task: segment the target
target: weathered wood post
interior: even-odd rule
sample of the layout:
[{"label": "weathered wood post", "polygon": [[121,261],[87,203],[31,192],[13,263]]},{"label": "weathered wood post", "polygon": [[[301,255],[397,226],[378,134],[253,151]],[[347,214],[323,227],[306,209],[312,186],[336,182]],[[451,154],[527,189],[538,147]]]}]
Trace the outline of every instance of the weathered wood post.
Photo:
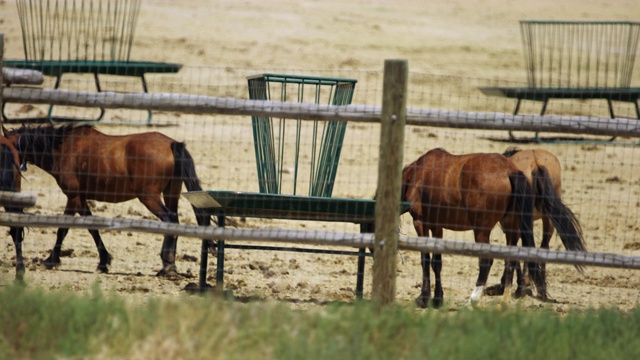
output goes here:
[{"label": "weathered wood post", "polygon": [[395,298],[398,243],[399,211],[400,206],[403,156],[404,131],[406,119],[406,110],[408,71],[408,64],[406,60],[385,60],[380,139],[379,162],[376,210],[376,225],[374,251],[373,278],[373,299],[384,305],[392,303]]},{"label": "weathered wood post", "polygon": [[[0,109],[2,109],[3,103],[3,86],[4,78],[3,80],[4,65],[3,61],[4,57],[4,34],[0,32]],[[4,120],[2,115],[0,112],[0,125],[3,125],[3,120]],[[0,135],[4,135],[2,126],[0,126]]]}]

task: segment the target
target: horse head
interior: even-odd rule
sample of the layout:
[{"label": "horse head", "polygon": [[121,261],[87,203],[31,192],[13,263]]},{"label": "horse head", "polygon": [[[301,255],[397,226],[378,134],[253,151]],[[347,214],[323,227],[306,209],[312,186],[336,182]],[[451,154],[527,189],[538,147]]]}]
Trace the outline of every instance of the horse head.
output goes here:
[{"label": "horse head", "polygon": [[26,171],[27,169],[26,162],[27,164],[27,155],[26,150],[29,146],[31,142],[30,137],[23,135],[27,129],[24,123],[20,128],[16,129],[6,129],[2,124],[2,128],[5,138],[17,149],[20,161],[20,171]]}]

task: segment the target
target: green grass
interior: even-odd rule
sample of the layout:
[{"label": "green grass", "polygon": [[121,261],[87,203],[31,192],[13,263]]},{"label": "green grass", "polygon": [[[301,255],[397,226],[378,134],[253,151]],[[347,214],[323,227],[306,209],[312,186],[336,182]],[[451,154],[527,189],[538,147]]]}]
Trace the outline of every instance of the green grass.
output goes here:
[{"label": "green grass", "polygon": [[625,312],[610,309],[574,312],[561,316],[546,310],[526,311],[517,309],[461,311],[433,310],[422,311],[396,306],[379,309],[370,302],[332,304],[303,310],[294,310],[287,303],[259,301],[240,303],[207,296],[185,296],[177,300],[150,299],[146,304],[133,305],[116,296],[101,294],[96,288],[90,296],[80,296],[70,292],[33,289],[15,286],[0,287],[0,359],[88,358],[289,359],[483,359],[625,359],[640,358],[640,310]]}]

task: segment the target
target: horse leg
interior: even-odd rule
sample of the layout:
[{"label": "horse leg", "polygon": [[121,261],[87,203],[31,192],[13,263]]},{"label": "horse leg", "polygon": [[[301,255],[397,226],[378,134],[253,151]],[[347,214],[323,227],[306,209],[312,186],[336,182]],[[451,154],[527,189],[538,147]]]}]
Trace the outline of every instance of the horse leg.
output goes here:
[{"label": "horse leg", "polygon": [[10,227],[10,235],[13,239],[16,255],[16,269],[15,280],[20,283],[24,283],[24,275],[26,271],[22,250],[22,246],[24,237],[24,227]]},{"label": "horse leg", "polygon": [[[422,278],[422,283],[421,290],[419,295],[415,300],[417,305],[421,308],[427,308],[431,296],[430,273],[430,267],[431,263],[430,254],[431,253],[425,252],[421,254]],[[412,217],[415,219],[419,219],[421,220],[414,220],[414,225],[417,235],[423,237],[428,235],[427,231],[421,219],[422,217],[421,214],[417,214],[411,213]]]},{"label": "horse leg", "polygon": [[[175,264],[175,260],[177,248],[177,236],[165,235],[163,241],[162,249],[160,254],[163,264],[163,268],[156,274],[159,276],[174,276],[178,275],[177,269]],[[176,213],[167,215],[166,220],[161,221],[166,222],[178,223],[178,218]]]},{"label": "horse leg", "polygon": [[[107,250],[101,238],[101,236],[98,230],[88,230],[94,240],[97,249],[99,254],[99,263],[97,267],[97,271],[104,273],[108,273],[108,267],[111,263],[112,257]],[[84,207],[82,209],[79,213],[82,216],[93,216],[85,200],[83,203]]]},{"label": "horse leg", "polygon": [[528,296],[534,296],[532,291],[530,282],[519,261],[515,262],[515,268],[517,283],[517,287],[514,293],[514,298],[522,298]]},{"label": "horse leg", "polygon": [[[43,264],[46,268],[51,269],[60,265],[61,264],[60,257],[62,244],[69,230],[68,228],[59,228],[57,232],[56,242],[48,258],[43,261]],[[107,251],[103,243],[98,230],[88,230],[94,240],[99,254],[100,261],[98,267],[98,271],[104,272],[108,272],[108,266],[111,262],[111,256]],[[77,213],[83,216],[92,216],[86,201],[74,196],[73,198],[68,198],[64,213],[66,215],[72,216]]]},{"label": "horse leg", "polygon": [[[505,260],[505,268],[503,274],[503,280],[504,289],[501,301],[502,306],[511,306],[511,291],[513,280],[513,276],[514,270],[519,269],[519,261],[515,260]],[[508,246],[512,246],[516,247],[518,242],[519,237],[519,233],[517,227],[513,229],[504,228]]]},{"label": "horse leg", "polygon": [[[60,259],[60,255],[62,243],[68,232],[69,228],[58,228],[56,236],[56,242],[49,256],[41,263],[48,269],[52,269],[60,265],[61,263]],[[73,216],[75,213],[67,213],[65,210],[65,215],[69,215]]]},{"label": "horse leg", "polygon": [[[542,216],[543,230],[543,236],[540,248],[549,250],[550,241],[552,237],[555,230],[550,218],[547,216]],[[555,301],[549,298],[545,288],[544,290],[546,291],[542,291],[540,295],[540,299],[544,301]],[[540,275],[546,278],[546,263],[542,262],[540,265]]]},{"label": "horse leg", "polygon": [[[442,286],[441,278],[442,262],[442,255],[439,253],[434,253],[431,262],[431,266],[434,273],[435,281],[434,295],[432,303],[434,308],[440,308],[443,303],[444,294]],[[443,238],[443,228],[435,228],[437,229],[432,229],[432,233],[435,238]]]},{"label": "horse leg", "polygon": [[[24,282],[25,267],[24,262],[22,251],[22,246],[24,235],[24,227],[10,227],[9,233],[13,240],[16,253],[16,281],[20,282],[20,283]],[[24,211],[19,208],[6,208],[6,212],[20,213]]]},{"label": "horse leg", "polygon": [[[48,258],[47,258],[41,263],[48,269],[53,269],[61,264],[60,257],[61,247],[64,240],[68,232],[69,228],[58,228],[56,236],[56,242]],[[64,211],[64,215],[74,216],[78,211],[80,207],[80,197],[72,197],[67,196],[67,203]]]},{"label": "horse leg", "polygon": [[22,247],[23,237],[24,231],[22,227],[10,227],[10,234],[13,240],[15,248],[16,254],[16,279],[19,283],[24,281],[25,268],[23,256],[22,251]]},{"label": "horse leg", "polygon": [[[489,273],[493,263],[493,258],[479,258],[479,274],[476,283],[476,285],[472,293],[468,302],[468,305],[477,306],[480,302],[483,292],[485,286],[488,279]],[[489,243],[489,238],[490,232],[474,230],[475,242],[478,243]]]},{"label": "horse leg", "polygon": [[427,251],[421,254],[422,278],[422,284],[420,294],[416,299],[416,304],[421,308],[426,308],[430,299],[431,294],[430,293],[430,255]]},{"label": "horse leg", "polygon": [[[176,211],[172,211],[169,207],[163,204],[159,196],[140,198],[138,199],[155,215],[163,222],[174,223],[179,223],[177,212],[177,200],[173,201],[171,200],[175,197],[165,195],[165,201],[167,201],[169,205],[176,208]],[[163,241],[162,249],[160,255],[163,264],[161,270],[156,274],[159,276],[174,276],[178,275],[177,269],[175,265],[175,261],[177,246],[177,236],[165,235]]]}]

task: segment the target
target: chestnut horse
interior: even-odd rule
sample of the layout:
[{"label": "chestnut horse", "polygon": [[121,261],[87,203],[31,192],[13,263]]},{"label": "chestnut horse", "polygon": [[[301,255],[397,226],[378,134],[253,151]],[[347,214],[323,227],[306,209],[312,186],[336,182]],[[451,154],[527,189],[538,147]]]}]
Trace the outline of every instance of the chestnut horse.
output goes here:
[{"label": "chestnut horse", "polygon": [[[6,135],[19,151],[24,171],[27,163],[32,163],[52,175],[67,198],[64,214],[71,215],[92,216],[87,200],[117,203],[137,198],[152,213],[164,222],[178,223],[178,204],[183,182],[189,191],[202,190],[195,169],[194,162],[184,144],[157,132],[149,132],[119,136],[113,136],[102,133],[92,126],[67,124],[62,126],[45,125],[34,127],[23,126],[17,129],[5,130]],[[177,275],[175,260],[177,237],[165,235],[161,253],[162,267],[158,275]],[[107,272],[112,258],[103,243],[98,230],[89,230],[99,252],[98,272]],[[69,228],[58,228],[55,246],[43,264],[49,268],[59,266],[61,247]],[[203,224],[206,215],[194,208],[198,224]]]},{"label": "chestnut horse", "polygon": [[[409,209],[418,236],[428,236],[429,230],[434,238],[443,238],[443,229],[458,231],[473,230],[476,243],[489,243],[491,231],[499,221],[507,235],[509,245],[516,245],[521,235],[524,247],[534,247],[533,228],[533,191],[524,173],[516,168],[514,164],[501,154],[477,154],[453,155],[442,149],[435,149],[429,151],[403,169],[402,201],[408,201],[412,203]],[[429,253],[421,253],[421,260],[423,279],[421,290],[416,302],[421,307],[426,307],[430,299],[430,265],[435,275],[435,287],[433,301],[433,307],[440,307],[444,296],[441,281],[442,258],[440,253],[434,253],[432,260]],[[493,262],[492,258],[479,258],[479,275],[469,301],[472,306],[480,301]],[[539,264],[527,262],[528,274],[540,292],[545,290],[544,273],[539,272]],[[506,267],[507,271],[505,286],[509,288],[517,261],[509,260]],[[509,289],[505,289],[502,302],[509,303],[511,295]]]},{"label": "chestnut horse", "polygon": [[[19,192],[21,189],[21,175],[19,167],[19,157],[18,152],[10,141],[3,136],[0,136],[0,191]],[[16,253],[16,280],[22,281],[24,276],[25,268],[22,252],[22,244],[24,236],[24,227],[15,226],[10,228],[9,233],[13,240]],[[15,206],[5,206],[5,210],[8,212],[23,213],[23,208]]]},{"label": "chestnut horse", "polygon": [[[554,229],[558,229],[558,234],[566,250],[573,251],[586,251],[586,246],[584,242],[581,226],[576,216],[561,200],[562,187],[561,178],[561,166],[557,157],[548,151],[542,149],[522,150],[515,148],[509,148],[503,154],[511,160],[517,168],[524,172],[534,191],[535,205],[534,220],[542,219],[543,235],[540,247],[548,250],[550,242]],[[527,291],[519,264],[516,268],[518,287],[516,291],[516,297],[523,296]],[[501,283],[493,292],[501,295],[504,288],[505,276],[504,274]],[[540,271],[546,271],[546,266],[542,262]],[[579,272],[583,274],[583,267],[576,266]],[[546,297],[541,300],[552,300]],[[558,216],[550,216],[555,213]]]}]

